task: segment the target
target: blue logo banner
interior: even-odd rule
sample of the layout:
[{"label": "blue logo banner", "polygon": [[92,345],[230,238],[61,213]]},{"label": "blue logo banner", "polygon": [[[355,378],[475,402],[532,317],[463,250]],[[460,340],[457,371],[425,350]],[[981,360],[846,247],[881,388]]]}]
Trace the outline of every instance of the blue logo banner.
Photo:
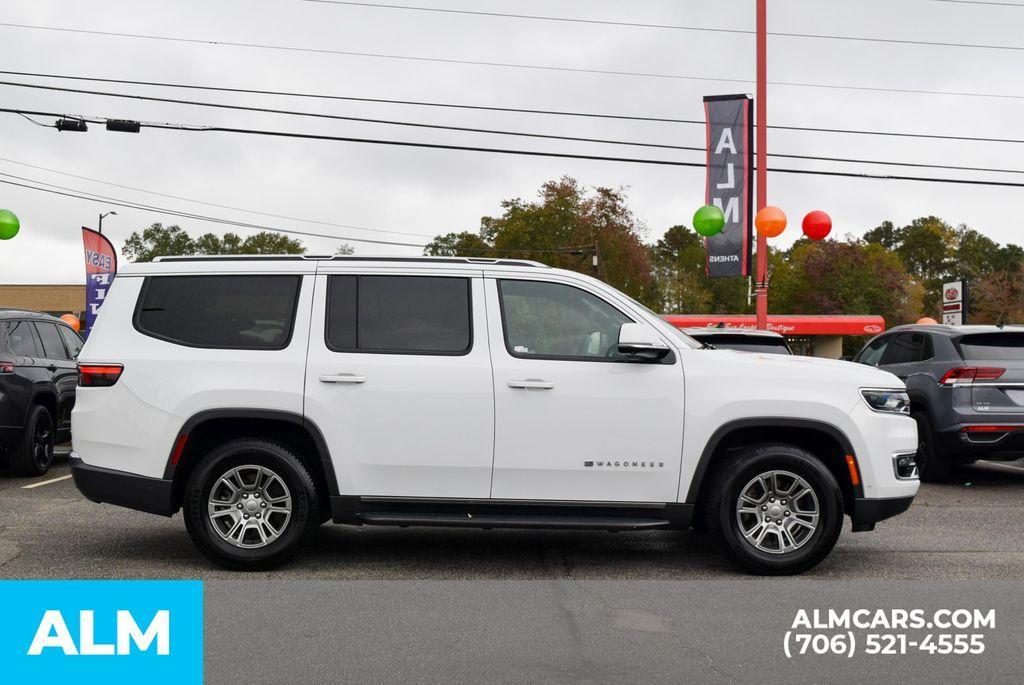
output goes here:
[{"label": "blue logo banner", "polygon": [[203,587],[201,581],[60,581],[0,580],[0,679],[6,683],[72,683],[82,685],[134,682],[150,685],[191,685],[203,682]]}]

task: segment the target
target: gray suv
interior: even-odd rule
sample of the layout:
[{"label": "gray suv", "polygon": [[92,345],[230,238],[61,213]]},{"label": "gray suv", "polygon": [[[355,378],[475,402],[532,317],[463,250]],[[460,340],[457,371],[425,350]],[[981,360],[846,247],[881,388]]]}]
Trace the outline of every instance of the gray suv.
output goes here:
[{"label": "gray suv", "polygon": [[871,340],[855,357],[853,361],[890,371],[905,382],[910,396],[912,417],[918,422],[919,444],[918,462],[922,480],[947,479],[952,465],[981,459],[1010,461],[1024,457],[1024,327],[998,326],[907,325],[893,328]]}]

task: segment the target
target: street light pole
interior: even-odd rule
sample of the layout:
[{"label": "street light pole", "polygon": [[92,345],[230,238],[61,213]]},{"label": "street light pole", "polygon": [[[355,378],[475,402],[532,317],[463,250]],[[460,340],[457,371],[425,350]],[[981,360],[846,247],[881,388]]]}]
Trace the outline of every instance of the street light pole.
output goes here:
[{"label": "street light pole", "polygon": [[97,232],[102,234],[102,226],[103,220],[106,216],[113,215],[117,215],[117,211],[111,211],[99,214]]},{"label": "street light pole", "polygon": [[[756,121],[757,183],[757,207],[759,211],[767,206],[767,68],[766,62],[767,50],[766,13],[767,0],[756,0]],[[756,271],[756,328],[763,330],[767,329],[768,291],[767,280],[768,248],[766,236],[759,232],[757,238]]]}]

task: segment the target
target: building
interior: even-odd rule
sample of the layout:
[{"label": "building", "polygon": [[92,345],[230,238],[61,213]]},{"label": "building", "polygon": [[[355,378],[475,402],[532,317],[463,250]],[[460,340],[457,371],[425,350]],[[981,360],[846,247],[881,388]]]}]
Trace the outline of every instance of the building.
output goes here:
[{"label": "building", "polygon": [[9,308],[24,309],[43,312],[57,316],[69,313],[81,318],[84,312],[86,296],[85,285],[41,284],[0,284],[0,308]]},{"label": "building", "polygon": [[[805,355],[838,359],[843,356],[843,336],[873,336],[885,330],[884,317],[874,315],[769,315],[767,329],[784,335],[795,353]],[[756,317],[752,315],[685,315],[664,315],[665,320],[678,328],[723,326],[727,328],[756,329]]]}]

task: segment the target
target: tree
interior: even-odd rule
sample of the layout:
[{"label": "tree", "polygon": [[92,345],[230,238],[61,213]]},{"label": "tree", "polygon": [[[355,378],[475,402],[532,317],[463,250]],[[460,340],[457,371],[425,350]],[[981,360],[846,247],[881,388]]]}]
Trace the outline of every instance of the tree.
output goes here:
[{"label": "tree", "polygon": [[773,312],[808,314],[880,314],[889,326],[915,321],[921,316],[922,287],[908,273],[898,256],[878,243],[866,243],[855,239],[814,241],[801,239],[786,253],[775,257],[771,286],[771,306]]},{"label": "tree", "polygon": [[659,311],[667,313],[725,314],[746,312],[749,308],[747,302],[747,279],[727,278],[710,278],[706,272],[706,256],[703,238],[685,226],[678,225],[670,228],[651,248],[651,259],[653,264],[656,287],[656,307]]},{"label": "tree", "polygon": [[354,249],[348,243],[343,243],[337,247],[334,253],[335,256],[349,256],[354,254]]},{"label": "tree", "polygon": [[136,262],[151,262],[155,257],[164,255],[271,254],[301,254],[305,252],[305,248],[299,240],[292,239],[285,235],[266,231],[242,238],[236,234],[230,232],[220,236],[210,233],[205,234],[196,239],[192,239],[185,230],[176,225],[165,227],[159,223],[155,223],[140,232],[133,232],[122,246],[122,253],[130,260]]},{"label": "tree", "polygon": [[969,313],[969,323],[992,324],[1017,323],[1024,321],[1024,269],[1019,264],[1016,268],[996,270],[973,281],[970,292]]},{"label": "tree", "polygon": [[[642,241],[646,228],[627,207],[625,189],[595,188],[588,192],[569,176],[543,184],[539,192],[539,201],[529,202],[519,198],[502,201],[502,216],[482,218],[479,233],[452,233],[437,237],[426,247],[425,254],[438,255],[500,256],[536,260],[561,268],[592,274],[641,301],[652,301],[654,284],[648,252]],[[591,261],[595,253],[599,257],[596,269]]]}]

